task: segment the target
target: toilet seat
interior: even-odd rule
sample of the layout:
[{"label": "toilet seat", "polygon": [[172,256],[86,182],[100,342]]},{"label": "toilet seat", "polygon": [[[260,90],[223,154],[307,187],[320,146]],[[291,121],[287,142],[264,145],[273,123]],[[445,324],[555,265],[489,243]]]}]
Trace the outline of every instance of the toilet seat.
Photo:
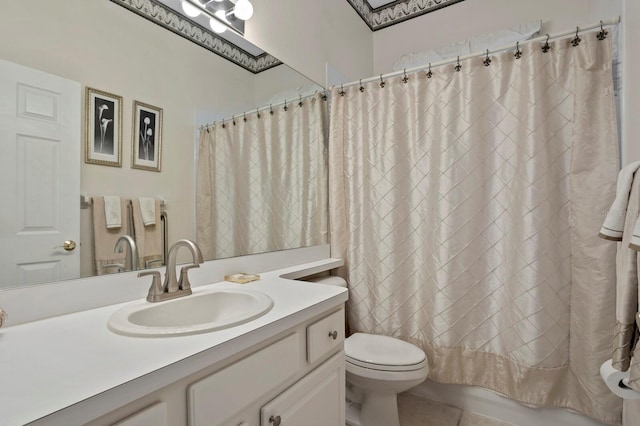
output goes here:
[{"label": "toilet seat", "polygon": [[426,364],[426,354],[419,348],[410,343],[392,337],[362,333],[356,333],[345,340],[345,356],[347,362],[364,368],[383,371],[409,371],[418,370],[424,368]]}]

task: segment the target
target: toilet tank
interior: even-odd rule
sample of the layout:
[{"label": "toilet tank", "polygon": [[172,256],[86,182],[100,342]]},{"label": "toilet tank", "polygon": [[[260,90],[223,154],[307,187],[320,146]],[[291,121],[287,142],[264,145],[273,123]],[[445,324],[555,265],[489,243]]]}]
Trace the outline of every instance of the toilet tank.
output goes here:
[{"label": "toilet tank", "polygon": [[323,276],[319,277],[315,277],[304,280],[307,281],[322,284],[332,285],[342,287],[347,287],[347,283],[342,277],[336,276]]}]

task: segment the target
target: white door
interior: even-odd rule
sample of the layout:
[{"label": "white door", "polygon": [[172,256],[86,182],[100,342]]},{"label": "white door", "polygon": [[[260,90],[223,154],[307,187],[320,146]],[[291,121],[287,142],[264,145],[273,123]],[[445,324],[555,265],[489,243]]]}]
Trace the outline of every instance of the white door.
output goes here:
[{"label": "white door", "polygon": [[[0,288],[79,277],[80,266],[80,209],[81,107],[81,85],[76,82],[12,63],[0,60]],[[66,251],[63,247],[66,240],[77,243],[75,249]],[[68,249],[74,244],[66,244]]]}]

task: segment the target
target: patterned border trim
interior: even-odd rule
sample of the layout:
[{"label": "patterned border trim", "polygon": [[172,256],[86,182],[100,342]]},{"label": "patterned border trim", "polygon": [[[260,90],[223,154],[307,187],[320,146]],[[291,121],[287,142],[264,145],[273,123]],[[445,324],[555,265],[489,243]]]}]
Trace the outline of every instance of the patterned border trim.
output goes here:
[{"label": "patterned border trim", "polygon": [[390,26],[419,16],[460,2],[465,0],[397,0],[390,4],[373,9],[366,0],[347,0],[373,32]]},{"label": "patterned border trim", "polygon": [[255,56],[224,39],[212,32],[176,13],[171,9],[152,0],[109,0],[184,38],[222,57],[255,74],[282,64],[278,59],[266,53]]}]

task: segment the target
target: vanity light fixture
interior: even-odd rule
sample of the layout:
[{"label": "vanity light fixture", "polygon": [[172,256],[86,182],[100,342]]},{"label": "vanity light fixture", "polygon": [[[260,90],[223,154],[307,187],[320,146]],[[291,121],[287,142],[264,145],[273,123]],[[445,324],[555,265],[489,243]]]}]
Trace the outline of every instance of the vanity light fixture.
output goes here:
[{"label": "vanity light fixture", "polygon": [[209,23],[209,24],[211,28],[215,33],[220,34],[225,32],[227,28],[228,27],[219,21],[223,21],[227,20],[225,18],[224,11],[220,10],[214,13],[214,16],[218,17],[219,19],[210,18]]},{"label": "vanity light fixture", "polygon": [[237,1],[233,10],[234,15],[239,19],[244,20],[250,19],[253,15],[253,6],[249,0],[237,0]]},{"label": "vanity light fixture", "polygon": [[200,15],[200,10],[195,6],[188,1],[186,0],[181,0],[181,5],[182,9],[187,16],[192,17],[196,17]]},{"label": "vanity light fixture", "polygon": [[249,0],[181,0],[182,9],[185,14],[190,17],[195,18],[202,14],[209,19],[209,25],[214,32],[219,34],[231,29],[240,35],[244,35],[244,22],[253,16],[253,6]]}]

